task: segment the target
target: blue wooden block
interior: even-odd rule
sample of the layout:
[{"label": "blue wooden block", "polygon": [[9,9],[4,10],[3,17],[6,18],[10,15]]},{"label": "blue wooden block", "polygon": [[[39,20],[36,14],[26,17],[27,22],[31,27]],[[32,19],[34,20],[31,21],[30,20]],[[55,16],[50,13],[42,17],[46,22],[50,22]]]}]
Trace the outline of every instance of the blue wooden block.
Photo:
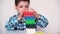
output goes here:
[{"label": "blue wooden block", "polygon": [[35,17],[33,16],[25,16],[25,18],[24,16],[25,20],[35,20]]}]

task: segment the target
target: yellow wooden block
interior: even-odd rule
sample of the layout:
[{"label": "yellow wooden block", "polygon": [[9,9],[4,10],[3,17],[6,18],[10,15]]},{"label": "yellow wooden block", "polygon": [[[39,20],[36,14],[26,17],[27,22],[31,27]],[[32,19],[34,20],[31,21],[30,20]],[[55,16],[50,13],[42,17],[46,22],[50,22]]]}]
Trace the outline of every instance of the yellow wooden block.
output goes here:
[{"label": "yellow wooden block", "polygon": [[50,32],[47,34],[52,34]]},{"label": "yellow wooden block", "polygon": [[37,33],[33,33],[36,34],[44,34],[44,32],[35,32]]}]

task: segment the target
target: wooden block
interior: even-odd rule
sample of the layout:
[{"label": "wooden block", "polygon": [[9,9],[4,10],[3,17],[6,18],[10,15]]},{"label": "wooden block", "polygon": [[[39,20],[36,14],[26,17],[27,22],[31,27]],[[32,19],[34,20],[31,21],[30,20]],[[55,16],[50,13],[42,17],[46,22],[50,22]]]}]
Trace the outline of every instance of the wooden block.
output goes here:
[{"label": "wooden block", "polygon": [[23,12],[24,16],[33,16],[35,14],[32,12],[25,12],[27,11]]},{"label": "wooden block", "polygon": [[35,20],[35,17],[33,16],[25,16],[24,19],[27,20]]},{"label": "wooden block", "polygon": [[35,32],[37,33],[33,33],[36,34],[44,34],[44,32]]},{"label": "wooden block", "polygon": [[25,20],[26,24],[35,24],[37,23],[33,20]]},{"label": "wooden block", "polygon": [[26,24],[26,28],[27,28],[31,29],[32,27],[32,29],[35,28],[36,28],[36,24]]}]

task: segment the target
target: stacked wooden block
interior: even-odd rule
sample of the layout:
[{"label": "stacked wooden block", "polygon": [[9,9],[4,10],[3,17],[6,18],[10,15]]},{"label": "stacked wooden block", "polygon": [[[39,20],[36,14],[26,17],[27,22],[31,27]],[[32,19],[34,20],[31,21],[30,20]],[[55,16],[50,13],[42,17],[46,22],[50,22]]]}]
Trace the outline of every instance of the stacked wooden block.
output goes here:
[{"label": "stacked wooden block", "polygon": [[26,27],[29,28],[36,28],[36,26],[34,14],[33,12],[26,12],[25,10],[24,14],[24,18],[26,23]]}]

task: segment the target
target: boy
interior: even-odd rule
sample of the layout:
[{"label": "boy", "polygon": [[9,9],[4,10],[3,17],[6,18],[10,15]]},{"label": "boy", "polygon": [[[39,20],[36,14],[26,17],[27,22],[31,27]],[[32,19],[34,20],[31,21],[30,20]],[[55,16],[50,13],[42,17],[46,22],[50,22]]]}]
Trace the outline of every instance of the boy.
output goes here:
[{"label": "boy", "polygon": [[[18,14],[11,17],[10,18],[8,22],[6,23],[5,28],[10,31],[13,30],[25,30],[26,29],[26,25],[25,20],[23,16],[23,12],[25,11],[29,11],[29,8],[30,0],[15,0],[15,7],[18,13]],[[36,20],[36,25],[41,26],[39,27],[45,28],[48,24],[48,20],[43,16],[36,13],[37,12],[33,10],[35,9],[31,9],[34,14],[35,19],[36,18],[35,22]]]}]

